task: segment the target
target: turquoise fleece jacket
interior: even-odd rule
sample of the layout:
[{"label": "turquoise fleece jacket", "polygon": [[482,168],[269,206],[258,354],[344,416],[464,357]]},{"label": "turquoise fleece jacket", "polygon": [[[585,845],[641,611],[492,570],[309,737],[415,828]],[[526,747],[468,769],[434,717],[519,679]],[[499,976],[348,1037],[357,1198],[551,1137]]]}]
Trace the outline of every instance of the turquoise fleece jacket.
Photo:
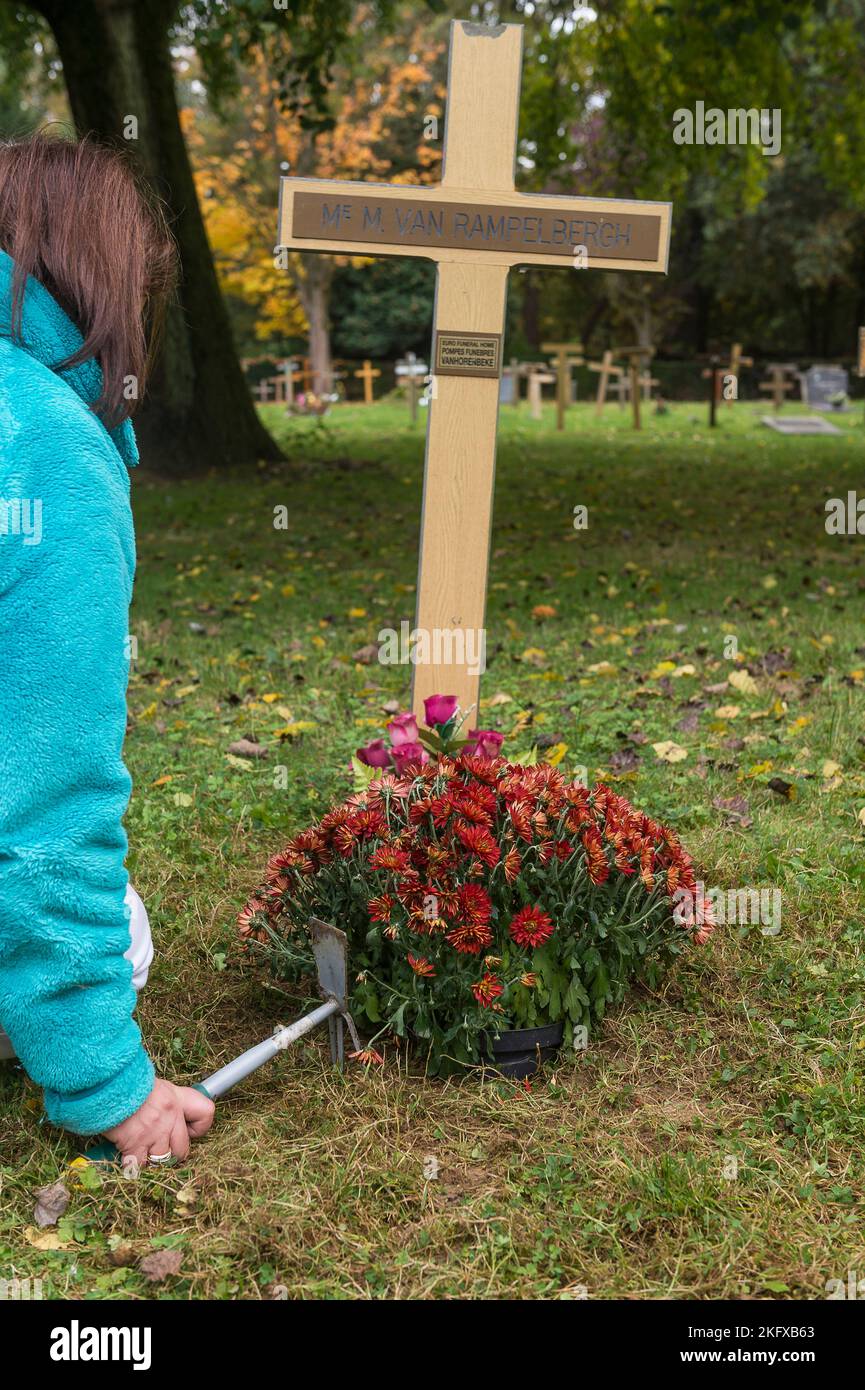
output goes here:
[{"label": "turquoise fleece jacket", "polygon": [[128,467],[138,462],[134,434],[127,420],[111,435],[90,408],[101,392],[101,369],[93,359],[60,373],[55,367],[81,346],[81,334],[43,286],[30,279],[25,297],[21,343],[11,337],[11,259],[0,251],[0,1020],[28,1074],[44,1088],[48,1119],[79,1134],[97,1134],[129,1117],[147,1097],[155,1076],[133,1016],[132,964],[123,957],[130,939],[124,902],[126,837],[122,823],[132,784],[122,760],[128,672],[128,620],[135,560]]}]

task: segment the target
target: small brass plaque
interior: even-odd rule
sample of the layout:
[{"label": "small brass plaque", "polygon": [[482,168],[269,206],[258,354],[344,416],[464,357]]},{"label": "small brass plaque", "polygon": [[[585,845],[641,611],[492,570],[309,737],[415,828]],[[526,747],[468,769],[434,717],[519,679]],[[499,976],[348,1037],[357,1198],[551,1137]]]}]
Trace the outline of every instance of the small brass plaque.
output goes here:
[{"label": "small brass plaque", "polygon": [[463,375],[487,378],[498,378],[500,374],[502,334],[460,333],[447,331],[436,333],[432,370],[434,375]]}]

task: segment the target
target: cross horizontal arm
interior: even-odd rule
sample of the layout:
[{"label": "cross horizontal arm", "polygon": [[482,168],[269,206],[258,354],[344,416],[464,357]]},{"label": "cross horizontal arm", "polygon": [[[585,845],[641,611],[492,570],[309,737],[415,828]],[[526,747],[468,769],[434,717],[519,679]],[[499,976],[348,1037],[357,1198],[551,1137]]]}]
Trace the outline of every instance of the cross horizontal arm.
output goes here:
[{"label": "cross horizontal arm", "polygon": [[424,187],[285,177],[280,182],[279,246],[297,250],[329,251],[335,254],[424,256],[439,262],[479,262],[508,266],[523,264],[574,266],[574,247],[586,246],[588,265],[603,269],[666,272],[671,204],[519,193],[509,190],[486,192],[480,199],[476,191],[449,186]]}]

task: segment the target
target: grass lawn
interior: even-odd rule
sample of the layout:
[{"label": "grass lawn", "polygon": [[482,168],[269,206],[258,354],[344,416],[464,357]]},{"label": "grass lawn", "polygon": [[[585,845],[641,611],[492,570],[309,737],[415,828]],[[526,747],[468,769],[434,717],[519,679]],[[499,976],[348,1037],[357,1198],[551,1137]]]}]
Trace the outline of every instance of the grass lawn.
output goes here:
[{"label": "grass lawn", "polygon": [[[321,1031],[231,1094],[187,1169],[148,1170],[137,1184],[70,1165],[81,1144],[38,1123],[41,1098],[17,1067],[0,1066],[0,1275],[41,1276],[46,1297],[268,1298],[279,1285],[292,1297],[459,1297],[824,1298],[826,1280],[865,1270],[863,888],[865,884],[865,538],[826,535],[825,500],[865,486],[862,408],[840,418],[841,438],[780,437],[757,424],[762,407],[742,401],[709,432],[704,403],[646,416],[640,435],[614,405],[599,423],[588,405],[571,410],[564,434],[507,406],[501,412],[484,695],[483,724],[502,728],[512,758],[539,742],[566,770],[581,765],[681,832],[707,886],[780,889],[781,931],[767,936],[758,923],[729,924],[684,959],[657,996],[641,989],[589,1041],[526,1090],[492,1078],[435,1081],[397,1064],[333,1073]],[[140,1012],[148,1046],[164,1075],[192,1081],[294,1015],[301,1005],[240,954],[232,920],[271,852],[345,792],[349,753],[382,730],[384,701],[408,695],[406,669],[358,664],[351,655],[414,611],[424,426],[409,427],[406,406],[338,407],[324,422],[288,421],[276,406],[262,411],[290,455],[282,467],[179,484],[138,476],[133,491],[139,546],[127,759],[136,784],[128,819],[131,873],[150,911],[158,954]],[[68,1215],[47,1239],[32,1228],[33,1189],[61,1177],[74,1189]],[[138,1259],[161,1246],[181,1250],[180,1274],[150,1286]],[[228,745],[247,734],[272,745],[266,762],[231,759]],[[672,743],[686,755],[667,763],[652,746]],[[576,506],[588,506],[588,529],[574,529]],[[288,790],[275,790],[275,768],[288,768]],[[273,528],[277,506],[287,507],[288,529]],[[554,618],[532,618],[537,604],[553,606]]]}]

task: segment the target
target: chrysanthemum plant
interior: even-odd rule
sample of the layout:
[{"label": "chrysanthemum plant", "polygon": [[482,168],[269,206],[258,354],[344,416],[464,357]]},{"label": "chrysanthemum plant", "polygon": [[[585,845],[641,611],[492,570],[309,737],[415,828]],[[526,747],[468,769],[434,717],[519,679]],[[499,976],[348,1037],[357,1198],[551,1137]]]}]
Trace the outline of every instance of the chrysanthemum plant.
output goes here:
[{"label": "chrysanthemum plant", "polygon": [[567,779],[553,766],[511,764],[501,756],[501,734],[475,729],[462,739],[455,699],[437,695],[426,702],[427,729],[419,729],[412,714],[399,715],[386,727],[392,743],[377,740],[357,753],[355,793],[270,859],[265,882],[240,913],[240,933],[250,945],[269,953],[276,973],[293,977],[311,967],[305,928],[311,915],[335,923],[348,933],[353,978],[351,1005],[356,1021],[376,1038],[389,1035],[413,1040],[427,1052],[430,1070],[483,1060],[491,1037],[503,1030],[563,1022],[566,1043],[621,1001],[630,982],[643,977],[651,983],[690,940],[705,942],[711,927],[711,903],[682,914],[682,895],[698,893],[692,862],[676,836],[602,783],[590,789]]}]

